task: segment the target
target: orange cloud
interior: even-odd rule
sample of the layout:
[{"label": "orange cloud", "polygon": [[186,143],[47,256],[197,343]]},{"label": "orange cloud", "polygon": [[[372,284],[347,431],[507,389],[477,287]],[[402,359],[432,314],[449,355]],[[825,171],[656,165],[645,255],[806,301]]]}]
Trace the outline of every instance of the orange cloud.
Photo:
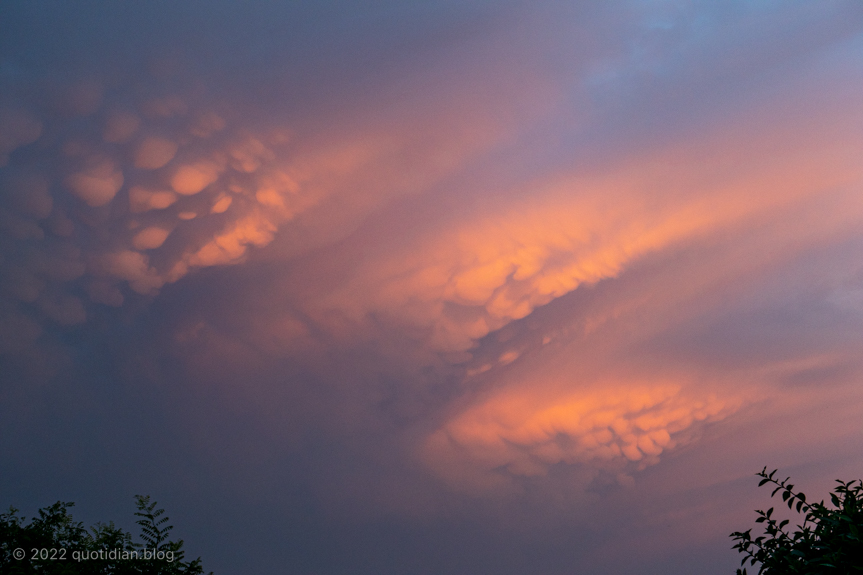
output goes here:
[{"label": "orange cloud", "polygon": [[179,146],[176,142],[163,138],[152,136],[147,136],[138,146],[134,155],[134,164],[136,168],[151,170],[157,169],[163,167],[173,159],[177,152]]},{"label": "orange cloud", "polygon": [[223,168],[218,162],[208,160],[204,160],[196,163],[182,166],[177,169],[174,175],[171,179],[171,185],[176,192],[182,195],[190,195],[197,194],[216,181]]},{"label": "orange cloud", "polygon": [[130,250],[123,250],[102,255],[94,259],[90,267],[97,276],[114,278],[128,282],[130,287],[136,292],[143,294],[153,294],[164,285],[165,281],[154,268],[150,267],[150,260],[146,255]]},{"label": "orange cloud", "polygon": [[149,227],[135,234],[133,240],[133,244],[136,249],[141,250],[147,250],[159,248],[165,241],[170,233],[170,230],[158,227]]},{"label": "orange cloud", "polygon": [[699,422],[719,421],[732,413],[741,405],[738,399],[720,399],[713,395],[694,397],[682,393],[680,384],[657,382],[619,381],[567,390],[541,382],[528,382],[502,390],[455,416],[427,438],[422,447],[421,457],[438,475],[456,489],[472,491],[506,491],[514,488],[513,477],[545,476],[555,464],[580,465],[593,470],[605,469],[624,474],[658,462],[658,455],[677,446],[683,432]]},{"label": "orange cloud", "polygon": [[189,255],[185,260],[188,265],[195,267],[205,267],[235,263],[245,254],[248,247],[253,246],[262,246],[271,242],[276,228],[274,224],[267,218],[258,213],[253,212],[214,238],[197,251]]},{"label": "orange cloud", "polygon": [[129,191],[129,197],[130,207],[133,213],[138,213],[156,209],[157,210],[164,209],[175,203],[178,199],[177,194],[172,191],[166,190],[150,190],[140,186],[133,186]]},{"label": "orange cloud", "polygon": [[83,170],[67,176],[65,183],[72,192],[76,196],[92,207],[104,206],[112,201],[124,183],[124,177],[122,172],[112,160],[105,158],[94,157],[89,159],[87,167]]},{"label": "orange cloud", "polygon": [[[648,151],[589,173],[576,173],[522,185],[520,192],[505,191],[506,203],[483,203],[484,209],[463,216],[456,210],[427,231],[420,225],[397,242],[371,243],[363,252],[363,265],[347,273],[341,284],[306,300],[306,308],[324,324],[336,315],[360,328],[371,315],[424,335],[426,345],[440,352],[463,352],[472,348],[477,340],[582,285],[615,277],[643,256],[717,233],[760,226],[773,220],[778,212],[820,197],[837,197],[837,191],[863,181],[858,151],[863,144],[859,136],[837,112],[825,112],[798,123],[791,135],[784,116],[762,119],[754,133],[747,120],[723,126],[685,143]],[[847,204],[845,211],[859,215],[862,206]]]},{"label": "orange cloud", "polygon": [[[375,313],[431,329],[430,345],[441,351],[460,351],[472,348],[474,341],[580,286],[617,276],[627,265],[642,256],[688,238],[701,236],[783,205],[795,195],[793,188],[784,188],[781,195],[772,193],[753,198],[746,186],[729,187],[675,202],[654,202],[644,193],[644,173],[596,180],[578,179],[537,192],[535,200],[507,211],[458,225],[410,245],[409,250],[395,250],[367,263],[355,276],[312,305],[319,309],[339,310],[358,323],[369,313]],[[783,178],[765,189],[779,189]],[[667,183],[678,189],[682,183],[671,181]]]}]

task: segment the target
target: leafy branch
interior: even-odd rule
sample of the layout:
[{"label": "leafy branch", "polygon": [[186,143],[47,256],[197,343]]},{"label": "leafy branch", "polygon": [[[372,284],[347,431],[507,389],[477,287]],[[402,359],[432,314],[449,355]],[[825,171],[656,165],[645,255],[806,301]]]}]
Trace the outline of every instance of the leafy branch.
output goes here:
[{"label": "leafy branch", "polygon": [[[140,538],[144,543],[133,543],[132,535],[112,523],[96,523],[90,530],[85,529],[83,523],[74,521],[68,510],[74,503],[59,502],[39,510],[38,515],[28,523],[13,506],[0,515],[0,574],[19,575],[43,574],[52,575],[203,575],[204,571],[200,558],[184,562],[183,540],[171,541],[169,537],[172,528],[163,508],[159,509],[149,496],[136,496],[138,524],[141,528]],[[129,553],[135,560],[106,556],[106,552],[111,550]],[[46,558],[32,553],[33,548],[51,551],[52,555]],[[73,556],[77,553],[89,558],[84,561],[76,561]]]},{"label": "leafy branch", "polygon": [[[135,495],[135,499],[138,510],[134,515],[141,518],[136,522],[141,528],[141,539],[145,542],[145,546],[155,550],[159,550],[163,548],[163,543],[168,540],[168,533],[175,528],[171,525],[162,526],[168,522],[168,517],[164,515],[165,509],[156,509],[157,502],[150,502],[150,496]],[[139,547],[143,544],[134,544]]]},{"label": "leafy branch", "polygon": [[[833,575],[863,572],[863,541],[860,534],[863,529],[863,482],[859,480],[846,482],[839,480],[830,496],[832,508],[825,505],[823,500],[817,503],[807,501],[805,494],[794,490],[789,477],[781,481],[775,478],[777,469],[768,474],[766,467],[756,475],[762,478],[758,485],[773,484],[772,497],[781,492],[782,501],[792,510],[804,514],[804,521],[793,531],[788,529],[789,519],[778,520],[773,517],[774,508],[755,511],[759,515],[755,523],[764,524],[764,534],[753,538],[750,530],[730,534],[736,544],[732,547],[744,555],[740,565],[745,565],[747,561],[753,566],[760,564],[758,574],[764,575],[806,574],[811,575]],[[747,569],[737,569],[737,575],[747,575]]]}]

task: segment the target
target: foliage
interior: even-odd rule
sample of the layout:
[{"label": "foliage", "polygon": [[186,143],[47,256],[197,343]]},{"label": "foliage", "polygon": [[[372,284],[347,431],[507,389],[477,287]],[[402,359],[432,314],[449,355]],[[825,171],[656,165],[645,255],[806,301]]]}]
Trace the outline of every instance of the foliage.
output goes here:
[{"label": "foliage", "polygon": [[74,521],[68,510],[75,504],[68,502],[59,502],[40,510],[28,525],[13,506],[7,513],[0,514],[0,573],[14,575],[46,574],[56,575],[204,575],[200,558],[184,562],[183,540],[169,541],[168,534],[173,529],[164,513],[148,496],[136,496],[138,524],[141,530],[139,543],[132,540],[134,536],[111,523],[98,523],[88,531],[82,523]]},{"label": "foliage", "polygon": [[[845,482],[837,480],[838,484],[830,495],[832,507],[828,507],[823,500],[818,503],[807,502],[806,497],[802,492],[795,492],[789,477],[782,481],[775,479],[776,469],[768,474],[765,467],[758,475],[761,479],[759,486],[771,484],[776,486],[770,497],[779,493],[789,509],[804,514],[804,520],[792,533],[788,528],[790,520],[784,519],[780,521],[773,517],[773,507],[765,511],[757,510],[758,517],[755,523],[765,523],[764,535],[751,539],[751,529],[744,532],[735,532],[730,535],[737,543],[732,547],[744,555],[741,565],[749,561],[751,566],[760,565],[758,574],[765,575],[804,574],[809,575],[846,575],[863,572],[863,484],[860,480]],[[747,575],[746,567],[737,570],[737,575]]]}]

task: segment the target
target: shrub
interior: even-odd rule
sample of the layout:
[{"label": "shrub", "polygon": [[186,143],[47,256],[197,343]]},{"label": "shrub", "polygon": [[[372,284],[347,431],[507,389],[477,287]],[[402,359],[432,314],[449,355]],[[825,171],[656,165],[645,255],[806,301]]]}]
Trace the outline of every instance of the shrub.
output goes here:
[{"label": "shrub", "polygon": [[[803,514],[803,522],[793,531],[788,530],[789,519],[778,520],[773,517],[774,508],[757,511],[756,523],[764,523],[764,534],[752,539],[750,530],[730,534],[736,544],[732,547],[744,555],[741,565],[749,561],[751,567],[760,564],[758,574],[765,575],[804,574],[809,575],[845,575],[863,572],[863,482],[857,480],[846,482],[837,480],[837,485],[830,494],[831,507],[822,501],[818,503],[808,502],[804,493],[795,491],[789,477],[782,481],[775,479],[776,470],[768,473],[766,467],[756,475],[762,478],[758,486],[769,484],[775,485],[771,497],[779,493],[789,509]],[[746,567],[737,570],[737,575],[747,575]]]}]

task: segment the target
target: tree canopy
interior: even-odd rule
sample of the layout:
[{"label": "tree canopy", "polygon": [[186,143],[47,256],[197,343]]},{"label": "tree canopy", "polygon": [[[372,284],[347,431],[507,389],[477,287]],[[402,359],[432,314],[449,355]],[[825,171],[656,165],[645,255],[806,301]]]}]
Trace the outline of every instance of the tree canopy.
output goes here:
[{"label": "tree canopy", "polygon": [[184,540],[170,540],[169,535],[173,529],[163,509],[157,509],[157,503],[148,496],[135,496],[139,529],[139,540],[135,541],[131,533],[115,526],[113,522],[96,524],[88,530],[82,523],[74,520],[68,510],[75,504],[71,502],[59,502],[39,510],[28,524],[13,506],[5,513],[0,514],[0,573],[15,575],[43,574],[72,575],[204,575],[201,558],[185,561]]},{"label": "tree canopy", "polygon": [[[803,521],[793,531],[789,529],[790,520],[773,518],[774,508],[757,511],[756,523],[764,524],[764,534],[752,539],[751,529],[741,532],[735,532],[730,535],[737,543],[732,547],[744,555],[741,564],[759,565],[759,575],[805,574],[810,575],[845,575],[863,572],[863,486],[861,480],[846,481],[836,480],[837,485],[830,494],[830,504],[808,502],[804,493],[795,491],[789,477],[781,481],[775,478],[776,470],[768,473],[766,467],[756,475],[762,477],[759,486],[767,484],[775,486],[771,495],[781,494],[782,501],[793,511],[803,515]],[[737,569],[737,575],[747,575],[747,569]]]}]

